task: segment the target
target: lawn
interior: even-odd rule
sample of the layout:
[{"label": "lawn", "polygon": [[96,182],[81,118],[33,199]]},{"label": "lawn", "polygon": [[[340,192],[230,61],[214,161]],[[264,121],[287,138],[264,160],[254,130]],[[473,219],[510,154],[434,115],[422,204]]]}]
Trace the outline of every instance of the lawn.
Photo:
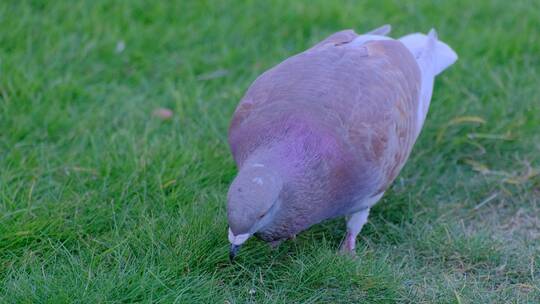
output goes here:
[{"label": "lawn", "polygon": [[[540,1],[374,1],[370,2],[338,1],[28,1],[4,0],[0,2],[0,303],[9,303],[527,303],[540,303],[540,175],[540,98]],[[336,253],[345,231],[344,220],[338,219],[316,226],[274,250],[258,239],[248,241],[233,264],[229,263],[225,203],[227,189],[236,172],[226,141],[228,125],[235,106],[251,82],[263,71],[340,29],[352,28],[360,32],[391,22],[394,36],[437,28],[440,38],[454,48],[461,59],[438,78],[427,122],[407,165],[372,214],[359,239],[356,259]],[[151,115],[159,106],[173,110],[173,117],[167,121]]]}]

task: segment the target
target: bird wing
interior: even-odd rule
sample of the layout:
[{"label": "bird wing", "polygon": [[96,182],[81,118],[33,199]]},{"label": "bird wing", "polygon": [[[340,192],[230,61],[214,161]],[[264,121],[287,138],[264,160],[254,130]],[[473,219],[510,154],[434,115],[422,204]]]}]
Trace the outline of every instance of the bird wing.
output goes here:
[{"label": "bird wing", "polygon": [[350,42],[359,36],[359,35],[352,30],[351,29],[347,29],[347,30],[340,31],[333,34],[328,37],[315,45],[315,46],[312,47],[313,50],[325,45],[329,44],[334,45],[338,45],[348,43]]},{"label": "bird wing", "polygon": [[374,195],[383,192],[398,174],[405,163],[411,151],[417,136],[418,103],[421,86],[421,77],[418,65],[411,54],[399,41],[391,40],[367,42],[364,46],[367,50],[368,56],[352,56],[355,63],[354,77],[358,90],[353,102],[343,97],[343,102],[350,107],[348,111],[349,115],[346,121],[348,139],[357,152],[362,162],[362,170],[371,170],[378,173],[370,178],[379,180],[372,180],[370,184],[376,189]]},{"label": "bird wing", "polygon": [[[268,96],[273,89],[273,82],[279,83],[275,77],[275,73],[287,69],[286,64],[289,60],[285,60],[284,62],[260,75],[253,83],[248,90],[246,94],[242,99],[236,109],[230,126],[229,133],[234,133],[237,127],[241,125],[251,114],[258,112],[261,108],[278,100],[268,98]],[[334,33],[304,52],[290,58],[291,59],[298,56],[303,57],[302,55],[309,52],[315,52],[318,50],[327,46],[334,46],[349,43],[359,36],[352,30],[348,29]]]},{"label": "bird wing", "polygon": [[241,163],[244,157],[266,139],[275,137],[283,123],[283,116],[307,117],[327,130],[347,146],[357,157],[358,184],[365,188],[364,195],[381,193],[393,181],[406,161],[416,138],[418,99],[420,88],[420,72],[417,64],[409,51],[399,41],[393,40],[368,41],[361,44],[353,42],[358,36],[352,31],[342,31],[331,36],[304,52],[291,57],[259,76],[250,87],[235,112],[229,131],[229,142],[237,163]]}]

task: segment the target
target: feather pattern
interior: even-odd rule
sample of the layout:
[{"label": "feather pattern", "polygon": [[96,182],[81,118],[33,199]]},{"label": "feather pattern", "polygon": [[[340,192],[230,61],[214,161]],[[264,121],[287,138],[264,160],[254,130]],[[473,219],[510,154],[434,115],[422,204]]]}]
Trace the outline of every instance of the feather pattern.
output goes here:
[{"label": "feather pattern", "polygon": [[269,241],[276,241],[295,234],[312,225],[328,218],[350,214],[359,210],[371,207],[394,180],[405,163],[422,126],[424,114],[419,115],[422,89],[421,69],[413,53],[404,43],[384,36],[390,30],[389,26],[377,29],[365,35],[359,35],[351,30],[337,32],[305,51],[289,58],[259,76],[249,88],[236,109],[229,130],[229,142],[233,156],[240,170],[257,162],[276,170],[285,181],[279,197],[280,207],[272,209],[273,217],[269,223],[257,231],[260,237]]}]

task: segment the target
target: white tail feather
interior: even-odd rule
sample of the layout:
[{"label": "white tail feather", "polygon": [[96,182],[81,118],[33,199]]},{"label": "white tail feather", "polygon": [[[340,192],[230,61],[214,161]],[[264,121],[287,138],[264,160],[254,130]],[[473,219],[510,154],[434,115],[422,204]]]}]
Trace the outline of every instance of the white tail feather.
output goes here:
[{"label": "white tail feather", "polygon": [[438,39],[436,30],[432,29],[427,35],[419,33],[415,33],[404,36],[399,39],[411,52],[417,60],[422,56],[427,56],[427,52],[432,53],[432,58],[429,63],[432,67],[433,71],[436,76],[453,64],[458,58],[457,54],[446,44]]},{"label": "white tail feather", "polygon": [[419,33],[415,33],[404,36],[399,39],[409,50],[416,60],[421,71],[421,89],[417,113],[417,135],[421,130],[429,109],[433,88],[434,80],[435,76],[439,74],[454,63],[458,59],[457,55],[448,45],[443,42],[438,40],[437,32],[432,28],[427,35]]}]

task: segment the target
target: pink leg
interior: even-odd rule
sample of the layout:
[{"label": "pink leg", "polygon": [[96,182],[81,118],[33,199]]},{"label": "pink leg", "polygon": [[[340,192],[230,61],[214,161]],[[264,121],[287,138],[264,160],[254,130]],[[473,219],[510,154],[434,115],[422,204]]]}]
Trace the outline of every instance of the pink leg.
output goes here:
[{"label": "pink leg", "polygon": [[347,217],[347,231],[345,239],[341,247],[341,251],[354,255],[355,255],[356,240],[357,236],[360,232],[363,226],[367,221],[369,214],[369,208],[354,213],[350,216]]}]

